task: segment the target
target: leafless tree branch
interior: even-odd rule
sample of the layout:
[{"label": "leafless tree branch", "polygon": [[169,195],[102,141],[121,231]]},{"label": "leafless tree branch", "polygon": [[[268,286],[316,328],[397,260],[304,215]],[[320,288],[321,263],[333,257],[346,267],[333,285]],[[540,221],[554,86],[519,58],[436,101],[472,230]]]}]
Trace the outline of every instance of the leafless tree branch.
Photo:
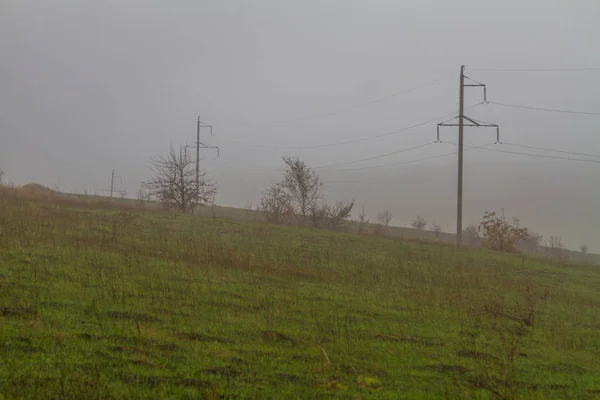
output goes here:
[{"label": "leafless tree branch", "polygon": [[172,145],[167,156],[158,156],[151,158],[152,168],[154,176],[149,182],[143,182],[143,186],[147,192],[148,196],[159,200],[169,208],[175,208],[183,212],[189,211],[195,205],[202,205],[213,204],[217,189],[216,183],[208,179],[206,172],[201,171],[199,175],[199,185],[196,184],[195,161],[188,158],[182,148],[177,153]]}]

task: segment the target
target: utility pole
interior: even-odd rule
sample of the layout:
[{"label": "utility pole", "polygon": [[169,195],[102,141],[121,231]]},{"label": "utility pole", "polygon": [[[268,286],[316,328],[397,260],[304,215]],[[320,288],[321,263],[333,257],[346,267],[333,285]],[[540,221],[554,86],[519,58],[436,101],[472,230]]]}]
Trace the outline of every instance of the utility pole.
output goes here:
[{"label": "utility pole", "polygon": [[462,65],[460,70],[459,111],[459,127],[458,171],[457,196],[457,238],[457,245],[460,246],[462,242],[462,230],[463,188],[463,161],[464,139],[464,65]]},{"label": "utility pole", "polygon": [[122,185],[122,177],[120,176],[115,175],[115,171],[113,168],[111,176],[110,194],[110,198],[112,198],[114,192],[118,192],[122,194],[126,193],[125,192],[124,190],[119,190],[114,188],[114,182],[115,178],[119,178]]},{"label": "utility pole", "polygon": [[[464,87],[482,87],[484,95],[484,103],[487,102],[487,96],[486,85],[468,78],[465,74],[465,67],[463,64],[460,69],[459,90],[459,111],[458,116],[437,125],[437,142],[440,143],[440,126],[458,126],[458,133],[459,137],[458,144],[458,162],[457,185],[457,205],[456,238],[459,247],[462,243],[463,195],[463,175],[464,131],[464,126],[473,127],[495,127],[497,131],[497,136],[496,143],[499,143],[499,126],[495,124],[491,124],[468,117],[464,115]],[[449,123],[449,122],[458,118],[458,123]],[[471,83],[465,84],[465,79],[468,79]],[[465,119],[469,122],[465,125]]]},{"label": "utility pole", "polygon": [[115,175],[115,171],[114,169],[112,170],[111,179],[110,194],[110,198],[114,197],[113,196],[114,180]]},{"label": "utility pole", "polygon": [[217,157],[219,157],[220,153],[219,147],[215,146],[209,146],[205,144],[200,141],[200,136],[201,128],[210,128],[210,136],[214,135],[213,134],[212,129],[212,125],[203,124],[199,115],[197,121],[197,135],[196,142],[193,146],[191,145],[186,145],[185,148],[190,147],[196,147],[196,175],[195,179],[196,189],[196,202],[198,202],[198,198],[200,193],[200,181],[199,183],[200,170],[199,166],[200,160],[200,148],[211,149],[217,149]]}]

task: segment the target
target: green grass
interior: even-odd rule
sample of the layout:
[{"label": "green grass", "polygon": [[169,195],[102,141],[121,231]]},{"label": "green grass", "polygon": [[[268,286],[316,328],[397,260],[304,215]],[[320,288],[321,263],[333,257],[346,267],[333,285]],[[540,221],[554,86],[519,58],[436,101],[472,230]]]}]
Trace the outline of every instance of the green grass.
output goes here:
[{"label": "green grass", "polygon": [[600,271],[591,265],[564,265],[522,256],[314,230],[156,212],[72,209],[49,204],[0,198],[0,399],[24,398],[125,399],[160,398],[313,399],[317,398],[378,399],[583,399],[600,398]]}]

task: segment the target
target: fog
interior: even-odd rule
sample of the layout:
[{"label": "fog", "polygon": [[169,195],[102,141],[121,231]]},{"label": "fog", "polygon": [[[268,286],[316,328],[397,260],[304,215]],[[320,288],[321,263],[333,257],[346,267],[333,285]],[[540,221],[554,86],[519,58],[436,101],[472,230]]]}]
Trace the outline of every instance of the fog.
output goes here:
[{"label": "fog", "polygon": [[[68,192],[107,193],[112,168],[124,179],[117,186],[134,198],[140,182],[151,177],[149,157],[195,141],[197,116],[214,127],[214,137],[202,130],[202,142],[220,147],[220,158],[211,150],[202,150],[202,165],[219,184],[218,204],[239,207],[258,202],[262,190],[281,177],[282,155],[298,156],[313,167],[352,162],[436,141],[436,120],[413,129],[392,133],[457,111],[460,66],[465,64],[467,77],[486,84],[489,101],[551,109],[600,113],[600,70],[570,71],[540,71],[600,67],[600,4],[596,0],[582,1],[347,1],[148,1],[38,1],[4,0],[0,4],[0,167],[14,184],[36,182]],[[465,152],[464,225],[477,222],[485,211],[505,210],[506,216],[546,236],[557,235],[573,250],[585,242],[594,253],[600,251],[600,158],[496,144]],[[437,143],[389,156],[319,170],[331,201],[354,198],[371,218],[387,207],[394,216],[393,224],[405,225],[418,214],[451,232],[455,231],[457,158],[455,154],[406,163],[457,151],[454,144]],[[467,116],[500,125],[502,142],[600,156],[599,116],[544,111],[485,104],[466,110]],[[494,129],[465,128],[466,146],[494,143]],[[482,103],[482,90],[466,88],[466,106]],[[441,140],[455,143],[458,129],[449,127],[441,129]],[[538,71],[484,71],[480,69],[534,69]],[[494,151],[490,149],[557,157],[538,157]]]}]

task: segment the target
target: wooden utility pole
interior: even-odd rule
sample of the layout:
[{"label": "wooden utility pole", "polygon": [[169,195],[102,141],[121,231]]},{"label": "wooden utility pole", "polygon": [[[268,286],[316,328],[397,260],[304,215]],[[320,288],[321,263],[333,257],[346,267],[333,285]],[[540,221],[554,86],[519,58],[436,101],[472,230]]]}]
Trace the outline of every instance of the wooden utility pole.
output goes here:
[{"label": "wooden utility pole", "polygon": [[[488,123],[464,116],[464,87],[483,87],[484,95],[484,103],[487,102],[486,85],[473,80],[465,76],[465,67],[463,64],[460,69],[459,92],[459,111],[458,116],[437,125],[437,142],[441,142],[439,128],[442,126],[458,126],[459,131],[458,150],[457,199],[456,241],[459,247],[462,243],[463,195],[463,164],[464,142],[464,127],[495,127],[497,130],[497,137],[496,142],[499,142],[499,129],[498,125]],[[449,123],[449,122],[458,118],[458,123]],[[471,83],[465,84],[465,79],[468,79]],[[469,121],[465,124],[465,120]]]}]

